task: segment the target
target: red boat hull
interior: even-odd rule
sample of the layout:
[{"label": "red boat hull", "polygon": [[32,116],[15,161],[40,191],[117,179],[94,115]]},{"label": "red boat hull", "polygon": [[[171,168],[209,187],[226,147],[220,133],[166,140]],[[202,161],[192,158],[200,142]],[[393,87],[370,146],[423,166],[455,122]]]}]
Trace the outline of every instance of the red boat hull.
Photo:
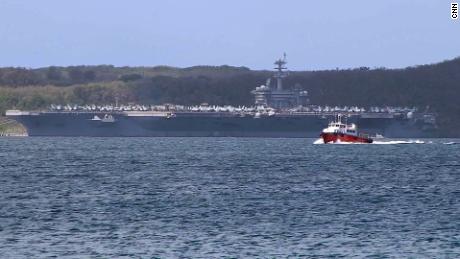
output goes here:
[{"label": "red boat hull", "polygon": [[371,143],[374,141],[370,138],[359,136],[349,135],[341,133],[323,133],[322,132],[321,137],[323,139],[324,143],[332,143],[341,142],[360,143]]}]

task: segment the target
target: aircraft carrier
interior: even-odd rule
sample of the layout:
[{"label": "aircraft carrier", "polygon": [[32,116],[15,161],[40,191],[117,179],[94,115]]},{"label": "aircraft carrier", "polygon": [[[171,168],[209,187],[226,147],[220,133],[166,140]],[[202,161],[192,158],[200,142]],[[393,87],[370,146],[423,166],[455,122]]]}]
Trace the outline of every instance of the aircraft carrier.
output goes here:
[{"label": "aircraft carrier", "polygon": [[80,136],[103,137],[318,137],[321,131],[335,115],[340,114],[347,119],[347,123],[356,123],[361,131],[374,135],[380,135],[391,138],[412,138],[437,137],[436,114],[407,107],[334,107],[311,105],[308,96],[308,92],[301,89],[288,90],[283,88],[283,80],[288,74],[286,64],[286,56],[275,62],[276,72],[265,84],[255,88],[252,92],[256,100],[253,107],[214,106],[206,104],[194,106],[186,106],[170,104],[162,105],[52,105],[47,111],[31,111],[7,110],[6,116],[19,122],[26,128],[28,136]]}]

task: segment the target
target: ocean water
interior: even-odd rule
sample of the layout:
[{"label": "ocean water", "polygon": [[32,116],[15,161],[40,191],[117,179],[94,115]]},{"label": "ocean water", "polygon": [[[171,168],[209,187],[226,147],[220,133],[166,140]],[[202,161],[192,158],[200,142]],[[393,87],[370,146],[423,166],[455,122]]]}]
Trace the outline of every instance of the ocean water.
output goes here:
[{"label": "ocean water", "polygon": [[0,258],[7,258],[210,258],[247,258],[251,257],[274,258],[296,257],[443,258],[460,258],[460,144],[460,140],[446,139],[388,142],[384,145],[315,145],[313,139],[204,138],[0,138]]}]

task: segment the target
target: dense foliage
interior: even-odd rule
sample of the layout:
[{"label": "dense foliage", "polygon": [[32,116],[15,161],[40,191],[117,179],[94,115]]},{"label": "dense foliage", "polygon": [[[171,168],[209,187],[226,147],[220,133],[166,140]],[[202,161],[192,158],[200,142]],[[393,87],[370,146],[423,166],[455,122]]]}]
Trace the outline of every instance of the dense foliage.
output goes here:
[{"label": "dense foliage", "polygon": [[[0,110],[16,108],[25,109],[33,109],[46,108],[50,103],[101,104],[115,103],[115,99],[122,103],[133,103],[152,104],[173,103],[191,105],[206,102],[211,104],[252,105],[253,99],[250,91],[264,82],[271,75],[271,71],[252,71],[244,67],[217,66],[219,67],[201,66],[180,69],[166,66],[152,67],[117,67],[104,65],[98,66],[54,67],[36,69],[14,68],[0,68]],[[411,67],[405,69],[365,68],[338,70],[299,72],[291,72],[291,76],[286,79],[285,86],[290,87],[297,85],[309,91],[312,104],[329,105],[354,105],[366,107],[373,106],[415,106],[422,110],[427,109],[439,113],[439,121],[444,131],[451,134],[460,134],[448,129],[460,125],[460,58],[435,64]]]}]

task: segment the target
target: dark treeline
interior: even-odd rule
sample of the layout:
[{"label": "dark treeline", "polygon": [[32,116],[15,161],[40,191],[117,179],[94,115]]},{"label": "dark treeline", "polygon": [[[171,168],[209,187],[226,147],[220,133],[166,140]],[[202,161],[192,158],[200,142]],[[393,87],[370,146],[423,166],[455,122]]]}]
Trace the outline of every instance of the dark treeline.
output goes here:
[{"label": "dark treeline", "polygon": [[[0,68],[0,107],[2,111],[13,108],[30,109],[44,108],[52,103],[101,104],[114,103],[116,99],[125,103],[161,104],[170,103],[189,105],[199,104],[203,102],[220,105],[253,105],[253,97],[249,92],[261,84],[271,75],[271,71],[252,71],[244,67],[216,66],[199,66],[187,68],[159,67],[117,67],[103,65],[96,66],[52,67],[36,69],[12,68]],[[363,67],[355,69],[302,72],[292,72],[284,84],[287,88],[297,86],[309,91],[312,104],[327,105],[355,105],[364,107],[375,106],[415,106],[422,110],[428,109],[439,114],[439,123],[444,130],[451,134],[460,134],[450,130],[460,126],[460,58],[435,64],[399,69],[387,69],[383,68],[371,69]]]},{"label": "dark treeline", "polygon": [[46,85],[65,86],[69,86],[77,84],[108,82],[117,80],[126,81],[135,81],[145,77],[166,76],[177,78],[184,77],[190,77],[205,76],[213,78],[224,78],[251,73],[250,69],[243,67],[217,66],[196,66],[182,69],[178,68],[164,66],[150,67],[116,67],[109,65],[102,65],[98,66],[89,66],[51,67],[35,69],[31,69],[10,67],[0,68],[0,87],[40,86]]}]

